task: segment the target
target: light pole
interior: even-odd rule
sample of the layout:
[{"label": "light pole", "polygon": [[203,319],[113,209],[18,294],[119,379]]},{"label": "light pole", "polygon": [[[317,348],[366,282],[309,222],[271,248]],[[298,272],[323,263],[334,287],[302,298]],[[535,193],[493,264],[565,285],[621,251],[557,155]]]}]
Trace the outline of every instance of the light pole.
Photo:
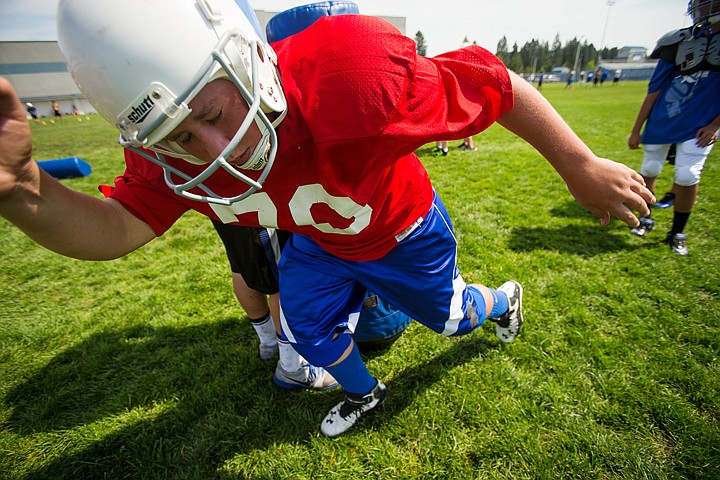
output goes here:
[{"label": "light pole", "polygon": [[579,81],[579,71],[578,73],[580,55],[581,47],[584,37],[581,36],[578,42],[575,59],[574,66],[574,73],[573,75],[575,83]]},{"label": "light pole", "polygon": [[600,63],[602,52],[604,45],[607,28],[609,21],[610,11],[612,7],[616,4],[616,0],[607,0],[606,5],[608,8],[606,19],[603,30],[600,46],[598,50],[598,58],[597,62],[596,69],[600,67]]}]

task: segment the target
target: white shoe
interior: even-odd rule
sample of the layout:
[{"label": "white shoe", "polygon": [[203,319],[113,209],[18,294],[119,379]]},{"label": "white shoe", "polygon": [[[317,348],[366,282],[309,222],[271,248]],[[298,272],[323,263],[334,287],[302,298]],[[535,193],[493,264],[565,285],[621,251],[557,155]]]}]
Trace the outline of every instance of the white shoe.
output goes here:
[{"label": "white shoe", "polygon": [[636,236],[643,237],[652,231],[655,225],[654,219],[650,217],[640,217],[638,222],[640,222],[638,226],[631,229],[631,233]]},{"label": "white shoe", "polygon": [[687,235],[683,233],[679,233],[675,234],[668,233],[665,241],[670,247],[675,254],[683,256],[688,255],[688,249],[686,245]]},{"label": "white shoe", "polygon": [[512,280],[506,282],[497,289],[507,295],[509,308],[508,311],[496,319],[489,319],[496,323],[496,334],[501,341],[507,343],[513,341],[519,332],[523,322],[522,307],[522,300],[523,290],[521,285],[517,282]]},{"label": "white shoe", "polygon": [[300,369],[295,372],[288,372],[282,368],[279,361],[273,378],[274,383],[281,388],[292,389],[302,388],[312,390],[322,391],[336,388],[338,384],[332,375],[322,368],[313,366],[306,362]]},{"label": "white shoe", "polygon": [[329,437],[335,437],[345,432],[353,426],[360,418],[364,414],[382,405],[386,399],[388,395],[386,386],[382,382],[378,380],[376,385],[370,393],[361,396],[348,394],[346,393],[344,399],[334,407],[330,411],[323,420],[320,427],[322,433]]}]

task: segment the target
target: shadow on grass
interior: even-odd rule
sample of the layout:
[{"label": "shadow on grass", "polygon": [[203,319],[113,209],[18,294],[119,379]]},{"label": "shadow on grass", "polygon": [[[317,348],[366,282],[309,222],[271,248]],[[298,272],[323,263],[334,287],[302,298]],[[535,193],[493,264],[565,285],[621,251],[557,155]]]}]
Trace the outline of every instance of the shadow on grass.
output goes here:
[{"label": "shadow on grass", "polygon": [[655,247],[656,241],[644,241],[632,236],[629,231],[624,229],[620,232],[595,225],[582,225],[572,224],[560,228],[536,227],[513,228],[511,232],[508,247],[512,250],[518,252],[531,252],[539,250],[553,251],[564,254],[570,254],[582,256],[593,256],[613,252],[640,250]]},{"label": "shadow on grass", "polygon": [[[25,436],[39,435],[37,440],[28,439],[29,444],[40,442],[49,434],[53,445],[46,453],[52,458],[24,478],[168,478],[176,476],[187,478],[215,478],[225,462],[240,455],[286,443],[307,444],[318,435],[319,421],[341,397],[341,392],[291,392],[273,387],[271,377],[274,367],[260,362],[237,345],[243,326],[235,320],[223,320],[211,324],[181,328],[143,326],[116,332],[95,334],[59,355],[38,373],[9,392],[4,401],[13,409],[3,428]],[[444,377],[449,369],[467,362],[492,346],[476,334],[461,339],[430,361],[407,368],[388,385],[391,395],[384,409],[364,421],[381,423],[401,412],[411,404],[417,394]],[[358,425],[355,431],[361,434],[364,426]]]},{"label": "shadow on grass", "polygon": [[[656,247],[657,240],[638,239],[630,234],[629,229],[617,219],[613,219],[609,227],[602,227],[597,223],[570,224],[560,228],[538,227],[513,228],[509,242],[509,249],[520,252],[530,252],[540,250],[554,251],[559,253],[583,256],[592,256],[610,252],[631,251],[641,250]],[[550,209],[552,217],[594,221],[594,217],[574,200],[568,200],[561,205],[557,205]]]},{"label": "shadow on grass", "polygon": [[549,210],[550,214],[554,217],[565,218],[586,219],[592,219],[593,217],[591,213],[574,200],[567,200],[561,205],[557,205]]},{"label": "shadow on grass", "polygon": [[596,221],[594,216],[573,200],[568,200],[563,203],[552,207],[549,211],[553,217],[580,220],[584,223],[575,223],[558,228],[540,227],[516,228],[512,231],[509,246],[513,251],[528,252],[539,250],[554,251],[560,253],[584,256],[593,256],[610,252],[633,251],[642,250],[655,247],[658,242],[654,239],[639,239],[631,235],[628,227],[613,217],[609,227],[601,227]]}]

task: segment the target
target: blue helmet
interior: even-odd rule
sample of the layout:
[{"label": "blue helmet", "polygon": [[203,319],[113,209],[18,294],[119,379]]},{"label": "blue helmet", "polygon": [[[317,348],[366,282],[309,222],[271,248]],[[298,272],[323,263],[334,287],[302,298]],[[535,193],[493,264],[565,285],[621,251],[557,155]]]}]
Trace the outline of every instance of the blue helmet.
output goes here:
[{"label": "blue helmet", "polygon": [[688,14],[691,18],[693,22],[693,25],[704,25],[720,21],[720,0],[690,0],[688,4]]}]

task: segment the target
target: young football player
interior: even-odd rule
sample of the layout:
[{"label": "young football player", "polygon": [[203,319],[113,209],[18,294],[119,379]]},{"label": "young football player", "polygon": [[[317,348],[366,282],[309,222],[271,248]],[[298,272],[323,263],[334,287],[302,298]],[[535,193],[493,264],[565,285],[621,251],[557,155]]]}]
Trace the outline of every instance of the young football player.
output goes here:
[{"label": "young football player", "polygon": [[[671,146],[676,145],[674,173],[674,216],[672,226],[665,240],[675,254],[688,255],[684,229],[696,200],[702,171],[706,160],[717,139],[720,126],[720,0],[691,0],[688,4],[688,12],[693,22],[693,26],[670,32],[661,37],[651,57],[659,59],[648,87],[648,93],[640,108],[628,141],[629,148],[636,149],[642,142],[644,150],[641,172],[649,189],[654,192],[657,178],[663,167]],[[630,230],[633,234],[643,237],[655,227],[655,220],[648,214],[640,218],[640,225]],[[666,195],[666,202],[672,198]]]},{"label": "young football player", "polygon": [[[248,316],[259,340],[259,357],[264,362],[269,362],[277,356],[278,360],[273,377],[274,383],[282,388],[295,389],[326,390],[338,386],[333,377],[322,368],[311,365],[296,352],[288,341],[280,338],[279,305],[279,289],[277,262],[290,233],[270,228],[247,227],[210,220],[222,241],[231,267],[233,289],[236,297]],[[363,353],[387,347],[397,339],[412,320],[408,317],[370,292],[365,298],[353,339]],[[270,19],[267,26],[267,39],[271,42],[281,40],[306,28],[321,16],[359,13],[358,6],[354,2],[340,1],[326,1],[296,7],[277,14]],[[243,3],[243,10],[259,35],[261,28],[253,10]]]},{"label": "young football player", "polygon": [[530,84],[510,71],[491,53],[475,45],[431,58],[416,55],[415,42],[381,19],[359,15],[325,16],[297,34],[270,45],[264,44],[234,0],[60,0],[58,8],[59,44],[74,79],[99,113],[120,130],[120,142],[125,148],[125,171],[105,201],[72,191],[43,173],[31,159],[31,137],[23,108],[7,80],[0,81],[0,213],[37,242],[63,255],[94,260],[117,258],[163,234],[190,208],[224,223],[271,227],[293,232],[279,262],[282,334],[308,362],[327,369],[346,392],[344,398],[321,422],[321,432],[332,437],[349,430],[362,415],[380,406],[388,395],[385,385],[367,370],[351,337],[367,288],[437,333],[448,336],[468,334],[489,318],[502,342],[513,341],[522,325],[522,286],[511,279],[497,289],[466,284],[457,268],[457,244],[450,219],[414,150],[438,139],[458,140],[473,135],[497,122],[531,143],[557,170],[576,199],[606,226],[613,215],[632,227],[639,224],[633,210],[645,215],[654,199],[639,175],[626,166],[595,156]]}]

